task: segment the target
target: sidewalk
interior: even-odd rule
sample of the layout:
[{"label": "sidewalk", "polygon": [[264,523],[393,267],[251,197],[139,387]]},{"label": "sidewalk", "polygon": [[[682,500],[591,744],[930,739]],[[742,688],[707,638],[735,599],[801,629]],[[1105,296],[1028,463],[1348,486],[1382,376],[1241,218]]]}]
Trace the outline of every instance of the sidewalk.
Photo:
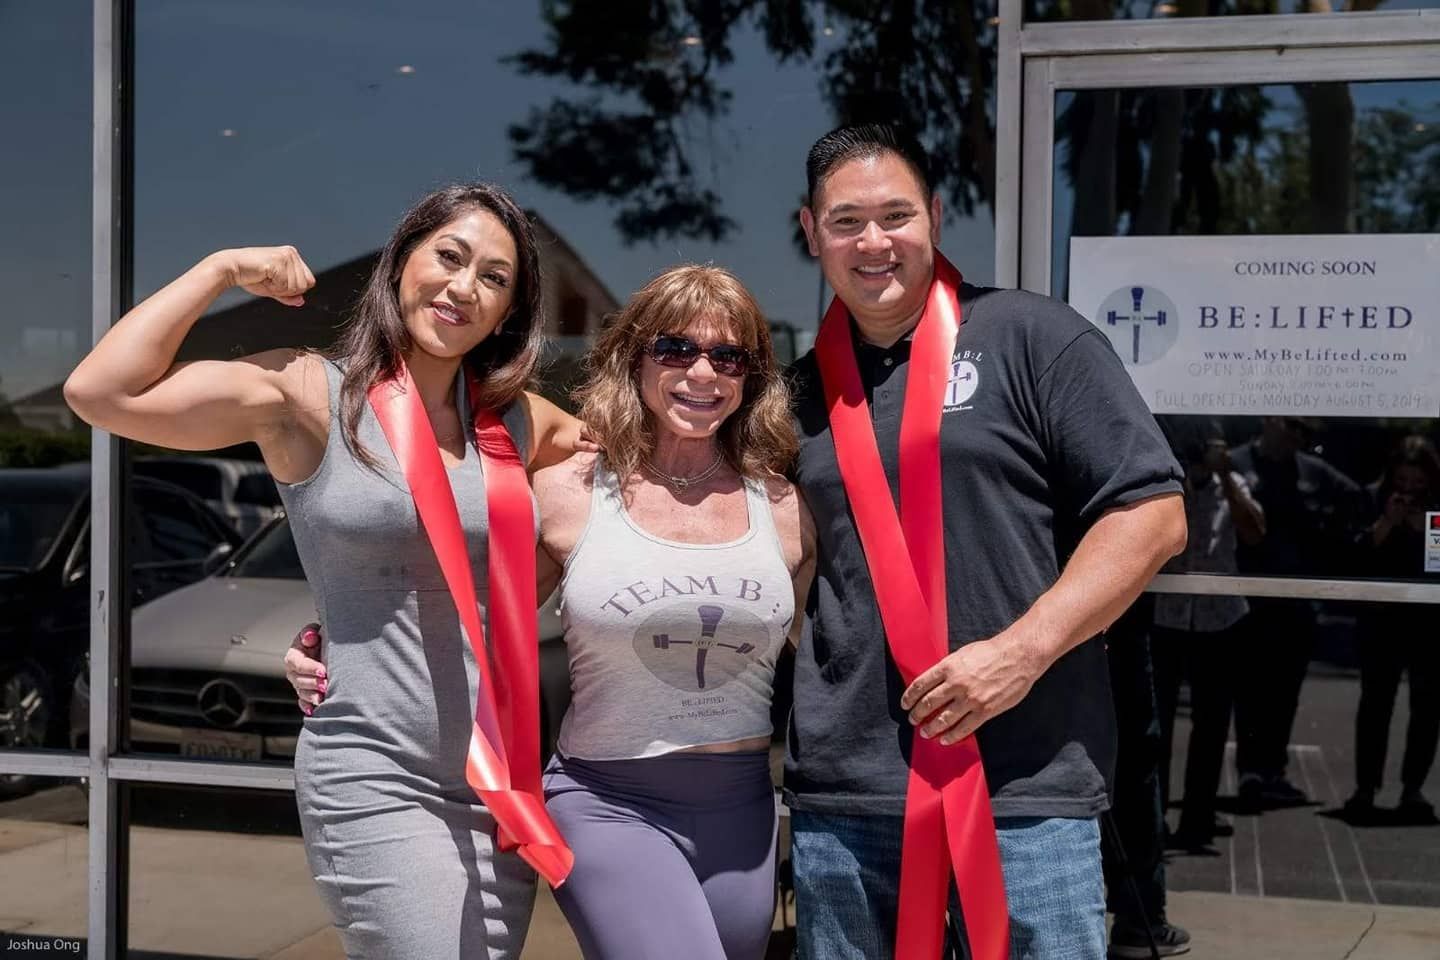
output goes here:
[{"label": "sidewalk", "polygon": [[[165,960],[187,957],[265,958],[273,960],[343,960],[338,941],[310,882],[298,837],[260,836],[200,830],[176,830],[136,827],[132,833],[131,948]],[[1193,960],[1437,960],[1440,956],[1440,909],[1178,891],[1169,894],[1170,917],[1193,934]],[[6,955],[7,933],[36,937],[82,937],[85,931],[86,839],[83,826],[6,817],[0,823],[0,956]],[[541,889],[524,960],[579,960],[579,952],[548,890]]]}]

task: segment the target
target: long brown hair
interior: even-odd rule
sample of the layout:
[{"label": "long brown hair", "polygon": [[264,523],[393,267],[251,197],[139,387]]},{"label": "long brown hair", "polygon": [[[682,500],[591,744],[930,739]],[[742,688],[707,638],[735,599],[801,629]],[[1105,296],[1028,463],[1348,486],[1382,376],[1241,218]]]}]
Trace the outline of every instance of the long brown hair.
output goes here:
[{"label": "long brown hair", "polygon": [[344,370],[340,396],[340,416],[344,441],[357,460],[374,470],[380,463],[359,441],[356,431],[372,385],[396,376],[413,342],[401,313],[398,296],[399,279],[407,258],[429,234],[466,213],[479,208],[495,216],[511,235],[518,257],[511,309],[500,325],[464,356],[462,362],[477,375],[480,386],[476,402],[483,408],[500,408],[518,397],[529,381],[544,345],[539,255],[531,224],[520,206],[500,187],[485,182],[449,185],[424,197],[404,214],[379,257],[346,329],[329,355]]},{"label": "long brown hair", "polygon": [[682,332],[696,320],[709,320],[727,331],[751,352],[755,365],[746,378],[739,408],[720,425],[717,440],[723,458],[742,476],[757,479],[784,471],[798,450],[787,386],[775,360],[767,323],[756,300],[733,274],[715,266],[681,265],[661,273],[633,295],[624,308],[607,322],[587,357],[588,378],[577,394],[581,416],[622,483],[634,475],[656,442],[650,415],[641,398],[637,371],[655,336]]}]

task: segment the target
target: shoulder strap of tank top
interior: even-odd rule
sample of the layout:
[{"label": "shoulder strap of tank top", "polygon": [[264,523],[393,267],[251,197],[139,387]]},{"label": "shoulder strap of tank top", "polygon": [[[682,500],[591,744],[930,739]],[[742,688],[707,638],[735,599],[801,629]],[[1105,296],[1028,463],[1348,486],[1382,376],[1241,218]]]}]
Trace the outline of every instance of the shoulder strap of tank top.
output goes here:
[{"label": "shoulder strap of tank top", "polygon": [[602,543],[609,543],[618,535],[628,532],[628,528],[621,517],[621,495],[617,478],[602,454],[598,454],[594,460],[591,481],[591,499],[589,512],[582,532],[566,563],[567,571],[587,544],[598,536]]},{"label": "shoulder strap of tank top", "polygon": [[592,498],[591,511],[592,525],[595,520],[612,517],[619,518],[623,502],[619,478],[602,453],[595,458],[592,481]]},{"label": "shoulder strap of tank top", "polygon": [[780,545],[779,537],[773,514],[773,509],[766,490],[766,486],[763,480],[744,478],[743,482],[745,487],[750,518],[750,526],[755,529],[757,534],[765,537],[778,549]]},{"label": "shoulder strap of tank top", "polygon": [[333,408],[336,404],[343,381],[343,372],[335,361],[323,355],[319,355],[321,363],[327,382],[327,391]]}]

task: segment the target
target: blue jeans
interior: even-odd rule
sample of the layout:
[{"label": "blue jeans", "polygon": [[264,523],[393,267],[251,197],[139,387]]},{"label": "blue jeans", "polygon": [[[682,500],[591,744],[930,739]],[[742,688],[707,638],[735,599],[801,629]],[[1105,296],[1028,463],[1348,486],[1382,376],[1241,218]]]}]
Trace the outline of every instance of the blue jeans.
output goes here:
[{"label": "blue jeans", "polygon": [[[900,817],[836,815],[794,811],[791,821],[793,870],[797,909],[797,960],[890,960],[893,956],[897,913],[902,822]],[[1011,960],[1104,960],[1106,954],[1105,907],[1097,819],[1047,818],[998,818],[996,824],[1009,909]],[[952,885],[951,913],[957,919],[959,910]]]}]

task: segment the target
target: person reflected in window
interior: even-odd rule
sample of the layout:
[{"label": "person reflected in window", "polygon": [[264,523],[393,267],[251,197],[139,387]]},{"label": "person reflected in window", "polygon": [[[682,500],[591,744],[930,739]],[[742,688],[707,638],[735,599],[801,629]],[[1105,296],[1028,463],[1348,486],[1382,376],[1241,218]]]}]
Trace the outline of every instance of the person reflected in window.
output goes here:
[{"label": "person reflected in window", "polygon": [[[1152,637],[1162,734],[1162,794],[1168,806],[1170,762],[1180,683],[1189,682],[1192,727],[1187,749],[1181,818],[1170,845],[1183,849],[1203,849],[1228,828],[1216,822],[1216,803],[1232,712],[1236,666],[1243,656],[1242,638],[1249,605],[1243,596],[1162,594],[1156,596]],[[1265,514],[1244,476],[1233,468],[1221,425],[1215,420],[1174,417],[1166,423],[1167,433],[1185,471],[1186,514],[1189,533],[1186,549],[1162,568],[1165,573],[1235,574],[1238,569],[1238,545],[1257,545],[1265,535]]]},{"label": "person reflected in window", "polygon": [[[1237,554],[1241,574],[1297,577],[1334,575],[1344,562],[1363,502],[1359,485],[1306,447],[1312,424],[1295,417],[1270,416],[1263,418],[1259,436],[1231,450],[1231,462],[1265,512],[1265,534],[1255,545],[1241,544]],[[1287,778],[1289,742],[1314,641],[1317,614],[1311,600],[1250,597],[1249,634],[1252,640],[1236,692],[1235,714],[1240,803],[1246,809],[1304,804],[1309,797]]]},{"label": "person reflected in window", "polygon": [[[1433,606],[1401,603],[1374,603],[1365,605],[1360,616],[1361,693],[1355,723],[1356,789],[1343,808],[1350,819],[1363,823],[1377,819],[1375,799],[1382,786],[1391,721],[1402,673],[1409,676],[1409,712],[1401,774],[1401,792],[1395,818],[1407,823],[1434,823],[1436,811],[1421,791],[1435,759],[1440,732],[1440,647],[1435,640]],[[1440,510],[1440,456],[1431,442],[1420,435],[1405,436],[1390,456],[1384,475],[1370,488],[1376,519],[1357,538],[1365,575],[1388,579],[1414,579],[1423,573],[1427,511]]]}]

